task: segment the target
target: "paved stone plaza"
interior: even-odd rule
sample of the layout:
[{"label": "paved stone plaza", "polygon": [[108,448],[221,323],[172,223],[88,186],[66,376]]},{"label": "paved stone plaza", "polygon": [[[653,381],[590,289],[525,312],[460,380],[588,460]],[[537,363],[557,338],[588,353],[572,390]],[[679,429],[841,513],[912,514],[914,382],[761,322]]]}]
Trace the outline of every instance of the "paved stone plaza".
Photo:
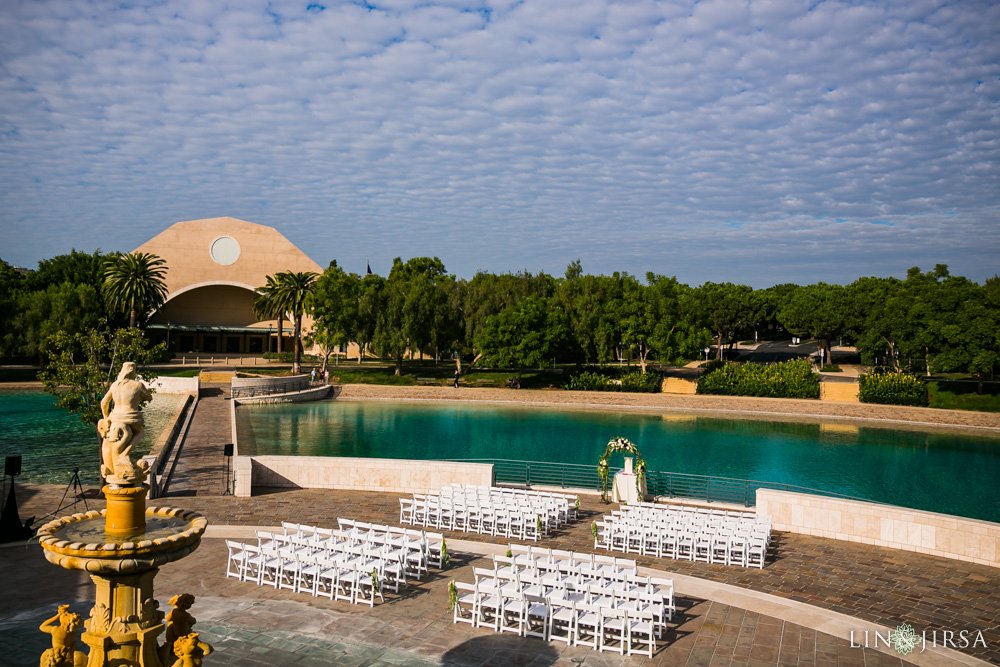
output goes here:
[{"label": "paved stone plaza", "polygon": [[[965,648],[964,656],[1000,665],[1000,569],[896,550],[787,533],[776,533],[777,555],[761,570],[642,557],[635,560],[677,579],[679,613],[653,659],[626,658],[453,624],[446,602],[449,580],[472,581],[472,564],[484,565],[483,555],[507,540],[446,531],[454,559],[452,567],[371,608],[260,587],[224,576],[226,552],[222,536],[252,535],[253,526],[277,526],[284,520],[323,526],[335,526],[337,516],[398,525],[398,494],[318,490],[265,490],[250,498],[222,497],[225,461],[220,446],[230,439],[227,401],[220,387],[206,388],[167,496],[149,503],[195,509],[210,518],[209,536],[193,555],[163,567],[155,583],[162,610],[171,594],[194,593],[197,629],[217,650],[206,663],[221,665],[529,665],[569,664],[746,665],[906,665],[896,654],[851,647],[846,637],[821,632],[824,616],[844,615],[861,632],[873,623],[892,628],[904,621],[919,629],[982,630],[989,646]],[[88,577],[48,564],[36,544],[0,547],[0,584],[6,594],[0,600],[0,665],[35,665],[48,639],[36,629],[60,601],[73,601],[75,611],[86,612],[93,592]],[[546,547],[592,552],[590,522],[611,509],[592,496],[583,496],[580,521],[542,542]],[[52,486],[18,487],[22,516],[42,516],[58,507],[64,488]],[[916,664],[957,664],[937,654],[908,657]],[[780,608],[771,596],[804,604],[801,617]],[[89,509],[104,507],[93,488],[87,492]],[[744,591],[743,601],[734,605],[732,591]],[[699,597],[686,592],[694,588],[705,593]]]}]

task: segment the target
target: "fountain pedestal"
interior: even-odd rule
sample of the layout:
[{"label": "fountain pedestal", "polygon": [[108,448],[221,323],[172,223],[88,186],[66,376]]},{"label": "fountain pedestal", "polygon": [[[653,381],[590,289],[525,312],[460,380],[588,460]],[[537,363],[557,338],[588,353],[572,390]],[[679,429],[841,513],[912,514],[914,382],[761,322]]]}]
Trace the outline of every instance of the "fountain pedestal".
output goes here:
[{"label": "fountain pedestal", "polygon": [[[47,559],[60,567],[88,572],[96,586],[95,603],[85,624],[82,640],[89,648],[87,667],[169,667],[172,662],[161,663],[157,639],[164,631],[163,615],[154,596],[154,578],[160,566],[184,557],[196,549],[207,526],[207,520],[197,513],[174,508],[143,508],[141,531],[128,533],[125,516],[135,520],[134,507],[144,505],[145,489],[140,493],[110,495],[108,510],[80,513],[54,520],[38,530],[38,538]],[[111,499],[124,497],[137,499],[125,501],[123,515],[111,516]],[[108,529],[113,519],[116,523],[116,536]]]}]

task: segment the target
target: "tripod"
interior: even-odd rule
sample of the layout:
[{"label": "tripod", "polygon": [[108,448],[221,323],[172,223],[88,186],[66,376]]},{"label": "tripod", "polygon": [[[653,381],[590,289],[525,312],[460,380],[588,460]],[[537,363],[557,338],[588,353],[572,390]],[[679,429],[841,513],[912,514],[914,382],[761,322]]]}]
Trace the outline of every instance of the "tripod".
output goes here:
[{"label": "tripod", "polygon": [[[85,506],[85,510],[89,511],[82,483],[79,474],[79,467],[74,467],[71,479],[64,491],[58,508],[46,517],[54,516],[63,510],[69,507],[73,507],[82,500]],[[64,504],[71,488],[74,490],[74,499],[72,503],[65,505]]]}]

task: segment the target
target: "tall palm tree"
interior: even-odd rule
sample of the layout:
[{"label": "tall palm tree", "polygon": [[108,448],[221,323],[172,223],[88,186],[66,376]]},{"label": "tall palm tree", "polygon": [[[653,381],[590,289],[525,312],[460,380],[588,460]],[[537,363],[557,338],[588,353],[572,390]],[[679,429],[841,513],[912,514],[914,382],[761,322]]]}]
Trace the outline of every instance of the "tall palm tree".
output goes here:
[{"label": "tall palm tree", "polygon": [[[266,285],[255,289],[256,294],[253,306],[255,315],[262,319],[277,318],[277,352],[282,353],[283,328],[285,311],[276,296],[277,288],[277,283],[274,276],[266,276]],[[271,349],[268,344],[268,351]]]},{"label": "tall palm tree", "polygon": [[273,299],[276,305],[283,312],[289,313],[293,322],[293,373],[298,373],[300,369],[301,347],[301,324],[303,316],[312,309],[312,299],[315,281],[318,276],[313,272],[283,272],[267,277],[273,280]]},{"label": "tall palm tree", "polygon": [[166,261],[153,253],[129,253],[114,255],[105,262],[103,274],[104,281],[102,288],[108,306],[115,312],[128,312],[130,327],[135,327],[140,315],[145,315],[163,305],[168,293],[164,280],[167,270]]}]

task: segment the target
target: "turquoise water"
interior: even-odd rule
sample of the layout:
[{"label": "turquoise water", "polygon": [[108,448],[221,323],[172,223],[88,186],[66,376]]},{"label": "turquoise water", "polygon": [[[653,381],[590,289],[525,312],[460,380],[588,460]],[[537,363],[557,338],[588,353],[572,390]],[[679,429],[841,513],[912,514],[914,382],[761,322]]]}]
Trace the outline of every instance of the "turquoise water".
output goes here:
[{"label": "turquoise water", "polygon": [[[86,484],[97,483],[100,460],[100,444],[95,427],[84,424],[78,416],[57,408],[52,396],[40,391],[2,390],[0,394],[0,458],[13,454],[22,454],[22,476],[18,479],[25,482],[67,484],[71,480],[74,467],[79,467],[81,480]],[[142,441],[133,448],[133,458],[147,453],[183,400],[183,395],[157,393],[144,410],[146,426]]]},{"label": "turquoise water", "polygon": [[314,403],[240,407],[237,412],[241,454],[248,454],[254,445],[258,454],[309,455],[425,459],[468,459],[491,458],[595,464],[612,436],[624,436],[636,443],[652,470],[732,477],[798,485],[909,507],[1000,522],[1000,439],[948,433],[815,424],[595,412],[455,404],[417,404],[382,402],[332,401]]}]

